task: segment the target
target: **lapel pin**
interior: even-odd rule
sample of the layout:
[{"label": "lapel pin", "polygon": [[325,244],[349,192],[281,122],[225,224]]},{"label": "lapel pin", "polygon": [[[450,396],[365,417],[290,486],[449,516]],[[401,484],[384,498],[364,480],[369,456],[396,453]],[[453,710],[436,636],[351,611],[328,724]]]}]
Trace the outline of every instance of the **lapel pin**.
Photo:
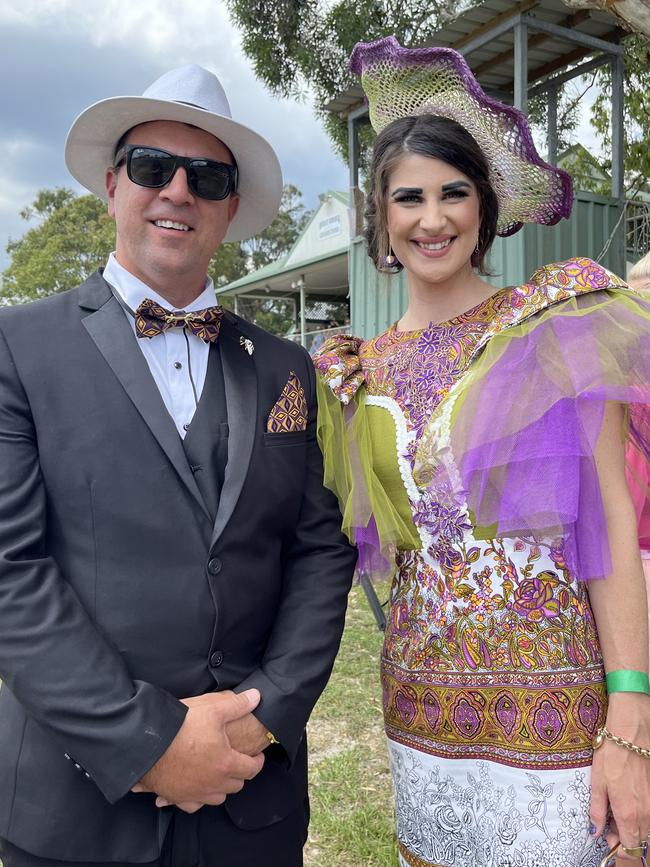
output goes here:
[{"label": "lapel pin", "polygon": [[240,346],[246,350],[248,354],[252,356],[254,350],[254,346],[253,342],[248,338],[243,337],[245,336],[240,336]]}]

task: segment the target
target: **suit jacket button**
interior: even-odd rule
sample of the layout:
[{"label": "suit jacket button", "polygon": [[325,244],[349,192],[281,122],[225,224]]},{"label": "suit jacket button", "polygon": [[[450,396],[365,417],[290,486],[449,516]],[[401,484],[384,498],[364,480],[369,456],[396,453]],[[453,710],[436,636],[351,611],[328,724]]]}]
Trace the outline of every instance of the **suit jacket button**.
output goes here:
[{"label": "suit jacket button", "polygon": [[208,565],[208,570],[211,575],[218,575],[222,568],[222,563],[220,559],[215,557],[209,560]]},{"label": "suit jacket button", "polygon": [[210,663],[211,667],[217,667],[221,665],[223,661],[223,653],[220,651],[216,651],[211,654],[210,659]]}]

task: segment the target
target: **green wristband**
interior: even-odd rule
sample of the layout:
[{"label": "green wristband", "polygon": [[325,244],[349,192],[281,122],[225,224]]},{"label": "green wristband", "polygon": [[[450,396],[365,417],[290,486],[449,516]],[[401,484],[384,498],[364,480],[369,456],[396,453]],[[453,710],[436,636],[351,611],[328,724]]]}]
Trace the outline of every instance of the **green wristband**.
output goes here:
[{"label": "green wristband", "polygon": [[609,694],[620,692],[638,692],[650,695],[650,681],[648,675],[643,672],[631,670],[617,670],[607,674],[606,677],[607,690]]}]

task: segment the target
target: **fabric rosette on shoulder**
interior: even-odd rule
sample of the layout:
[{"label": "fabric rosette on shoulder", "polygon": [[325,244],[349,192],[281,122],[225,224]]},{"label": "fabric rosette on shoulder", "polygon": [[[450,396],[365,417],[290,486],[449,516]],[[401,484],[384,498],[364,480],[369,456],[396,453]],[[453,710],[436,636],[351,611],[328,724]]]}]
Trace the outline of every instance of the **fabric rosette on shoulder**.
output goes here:
[{"label": "fabric rosette on shoulder", "polygon": [[342,515],[342,529],[352,543],[356,544],[359,552],[358,571],[376,580],[389,577],[394,570],[394,553],[397,548],[419,547],[419,536],[410,516],[401,511],[381,483],[376,473],[363,374],[359,358],[362,339],[341,335],[329,339],[314,358],[314,364],[319,375],[317,381],[318,411],[318,440],[323,456],[325,485],[337,495]]},{"label": "fabric rosette on shoulder", "polygon": [[595,455],[607,401],[626,405],[626,435],[646,463],[650,461],[650,304],[629,290],[610,289],[592,291],[550,306],[534,316],[493,336],[467,373],[433,416],[420,442],[415,458],[415,482],[433,492],[449,483],[449,464],[435,458],[440,446],[440,412],[447,412],[448,446],[453,456],[455,483],[462,487],[478,537],[486,538],[507,537],[562,538],[568,567],[579,580],[604,578],[611,570],[606,520]]}]

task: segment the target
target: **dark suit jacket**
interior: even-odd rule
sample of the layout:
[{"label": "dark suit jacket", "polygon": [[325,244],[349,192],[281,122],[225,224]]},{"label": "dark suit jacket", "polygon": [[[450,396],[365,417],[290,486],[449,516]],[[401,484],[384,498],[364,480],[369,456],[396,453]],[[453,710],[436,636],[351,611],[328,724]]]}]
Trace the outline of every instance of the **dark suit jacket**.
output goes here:
[{"label": "dark suit jacket", "polygon": [[[257,777],[226,802],[230,816],[240,827],[260,827],[289,814],[306,795],[305,722],[329,675],[340,638],[355,555],[339,533],[340,516],[332,495],[322,487],[321,458],[315,436],[315,383],[310,358],[301,347],[275,337],[228,313],[219,338],[230,432],[227,468],[216,520],[213,524],[188,464],[182,444],[124,314],[99,273],[78,288],[24,307],[8,308],[0,312],[0,678],[0,836],[36,855],[63,860],[148,861],[157,857],[170,812],[156,809],[151,795],[133,795],[129,790],[166,750],[184,719],[185,708],[177,699],[218,689],[257,687],[263,696],[257,715],[282,743]],[[306,432],[267,434],[266,421],[292,370],[298,375],[308,398],[309,418]],[[252,356],[239,344],[242,335],[255,344]]]}]

